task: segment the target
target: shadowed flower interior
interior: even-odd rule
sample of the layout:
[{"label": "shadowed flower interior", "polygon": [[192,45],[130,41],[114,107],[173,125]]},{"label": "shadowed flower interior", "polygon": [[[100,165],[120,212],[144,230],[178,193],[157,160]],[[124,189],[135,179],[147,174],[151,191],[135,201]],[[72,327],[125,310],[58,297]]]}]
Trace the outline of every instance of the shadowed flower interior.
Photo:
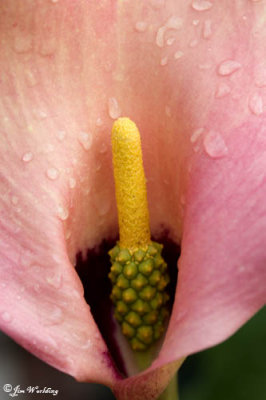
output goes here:
[{"label": "shadowed flower interior", "polygon": [[[265,121],[266,87],[265,61],[265,1],[150,0],[146,2],[103,0],[92,7],[89,1],[10,1],[0,3],[0,144],[1,150],[0,183],[0,323],[1,329],[34,354],[52,365],[82,381],[95,381],[111,386],[119,400],[154,398],[164,389],[183,357],[216,344],[231,335],[265,303],[266,157]],[[160,353],[150,368],[140,375],[123,380],[110,362],[108,350],[84,296],[83,286],[74,267],[78,252],[85,260],[87,249],[95,249],[105,237],[114,241],[118,232],[111,154],[110,134],[113,121],[124,114],[135,121],[141,131],[152,237],[158,237],[167,227],[172,241],[181,245],[177,288],[170,321]]]}]

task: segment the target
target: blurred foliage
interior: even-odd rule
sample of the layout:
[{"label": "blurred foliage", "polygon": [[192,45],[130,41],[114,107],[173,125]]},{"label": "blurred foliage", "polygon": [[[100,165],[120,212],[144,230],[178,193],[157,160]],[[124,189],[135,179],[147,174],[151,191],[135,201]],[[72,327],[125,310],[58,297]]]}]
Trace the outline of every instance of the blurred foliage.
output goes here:
[{"label": "blurred foliage", "polygon": [[235,400],[266,400],[266,307],[258,313],[244,326],[239,331],[226,341],[215,347],[189,357],[184,364],[179,373],[180,400]]}]

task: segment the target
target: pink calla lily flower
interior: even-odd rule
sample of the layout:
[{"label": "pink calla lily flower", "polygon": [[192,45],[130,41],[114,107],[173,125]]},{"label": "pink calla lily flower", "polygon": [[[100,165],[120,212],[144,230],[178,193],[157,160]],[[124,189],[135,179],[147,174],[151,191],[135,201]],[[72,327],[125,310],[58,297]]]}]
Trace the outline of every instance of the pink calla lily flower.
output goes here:
[{"label": "pink calla lily flower", "polygon": [[[154,399],[163,391],[184,357],[225,340],[249,319],[266,301],[266,248],[265,243],[266,221],[266,29],[265,25],[266,1],[218,0],[80,1],[9,1],[0,4],[0,139],[1,153],[0,176],[0,328],[28,350],[50,364],[82,381],[102,383],[111,387],[118,399]],[[178,283],[170,323],[160,352],[150,368],[139,375],[123,379],[110,360],[109,352],[84,298],[82,285],[74,267],[76,254],[98,245],[104,238],[117,236],[118,229],[111,163],[110,133],[113,120],[122,115],[128,116],[136,122],[142,135],[144,162],[147,178],[152,234],[157,235],[163,226],[168,229],[173,240],[181,245]]]}]

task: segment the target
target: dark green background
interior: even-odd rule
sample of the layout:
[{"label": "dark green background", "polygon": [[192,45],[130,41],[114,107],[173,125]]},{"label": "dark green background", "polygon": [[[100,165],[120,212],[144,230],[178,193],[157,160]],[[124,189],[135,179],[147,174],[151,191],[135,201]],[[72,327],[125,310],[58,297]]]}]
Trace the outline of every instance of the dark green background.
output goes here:
[{"label": "dark green background", "polygon": [[[233,336],[225,342],[213,348],[189,357],[184,364],[179,374],[180,400],[266,400],[266,308],[264,308]],[[46,395],[18,395],[17,400],[41,400],[45,399],[68,400],[101,400],[114,399],[109,389],[100,385],[92,384],[78,383],[72,378],[48,366],[22,349],[6,336],[2,334],[0,338],[0,400],[12,399],[2,389],[4,384],[9,383],[15,386],[19,384],[23,387],[32,386],[49,387],[60,390],[58,396]]]}]

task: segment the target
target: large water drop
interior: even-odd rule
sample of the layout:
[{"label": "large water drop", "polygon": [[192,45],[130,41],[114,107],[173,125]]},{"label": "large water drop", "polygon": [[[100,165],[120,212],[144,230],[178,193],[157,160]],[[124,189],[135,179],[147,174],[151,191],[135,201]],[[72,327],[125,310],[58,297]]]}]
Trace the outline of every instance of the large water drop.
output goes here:
[{"label": "large water drop", "polygon": [[212,158],[216,159],[224,157],[228,154],[228,149],[220,133],[219,133],[215,131],[209,131],[205,136],[203,142],[206,153]]},{"label": "large water drop", "polygon": [[238,62],[234,60],[225,60],[219,65],[218,70],[219,75],[223,76],[227,76],[230,75],[235,72],[243,66]]}]

